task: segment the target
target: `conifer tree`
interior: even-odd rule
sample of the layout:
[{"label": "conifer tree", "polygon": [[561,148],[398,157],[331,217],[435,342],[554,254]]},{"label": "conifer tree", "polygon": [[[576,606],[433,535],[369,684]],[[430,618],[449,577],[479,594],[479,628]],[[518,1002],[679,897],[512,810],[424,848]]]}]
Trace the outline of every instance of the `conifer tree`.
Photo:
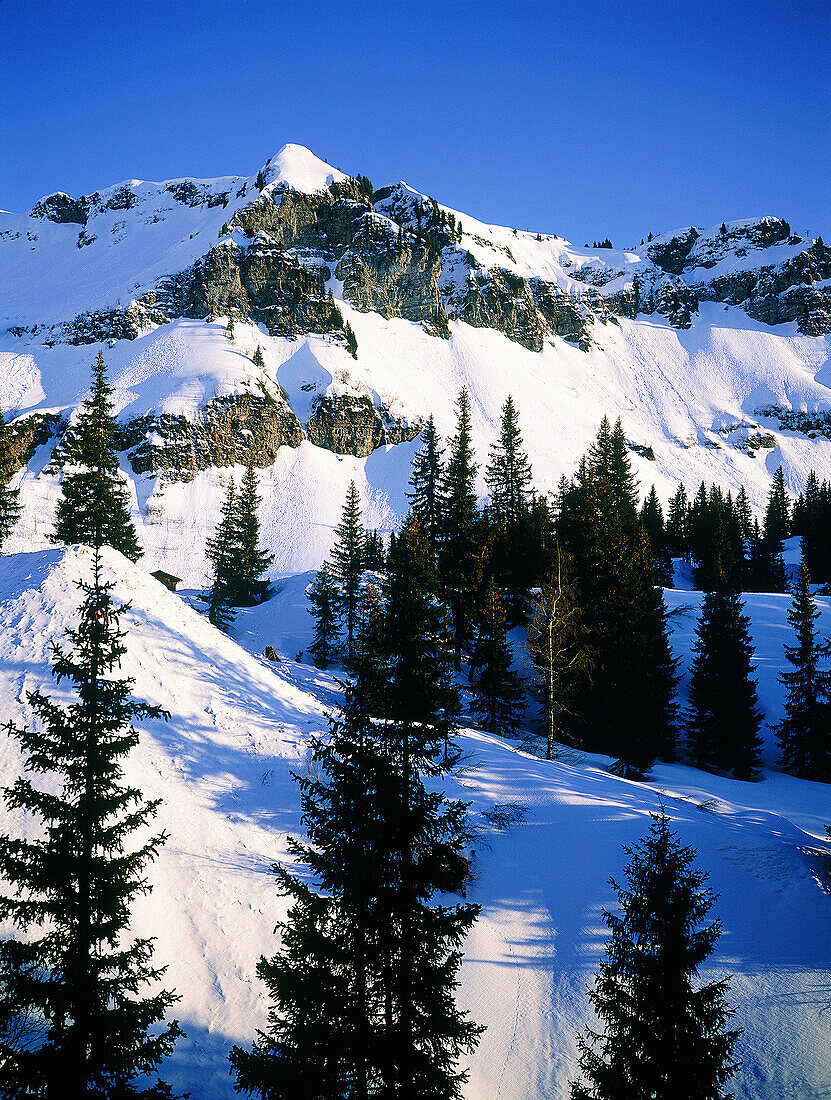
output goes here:
[{"label": "conifer tree", "polygon": [[[66,1097],[163,1099],[172,1095],[167,1083],[146,1081],[181,1033],[177,1023],[162,1024],[167,1010],[178,998],[166,990],[140,997],[141,988],[160,979],[164,969],[152,966],[152,939],[129,939],[130,903],[149,888],[142,873],[167,837],[162,833],[136,844],[134,835],[151,821],[160,802],[149,802],[123,781],[122,761],[139,741],[131,720],[159,716],[161,711],[130,699],[131,680],[115,676],[126,649],[120,623],[125,608],[112,601],[112,585],[102,579],[99,551],[95,549],[92,584],[80,585],[85,594],[78,627],[68,631],[71,650],[54,649],[53,669],[56,681],[67,680],[74,686],[77,700],[67,707],[36,690],[28,697],[39,727],[8,727],[26,753],[25,772],[5,794],[8,809],[25,811],[42,821],[43,837],[34,841],[0,836],[0,872],[14,890],[0,899],[0,915],[30,936],[0,942],[0,981],[17,1005],[29,1008],[44,1021],[43,1041],[6,1054],[0,1079],[0,1096],[57,1099]],[[34,785],[29,774],[52,775],[60,788],[55,794]]]},{"label": "conifer tree", "polygon": [[318,668],[326,668],[336,661],[340,652],[340,624],[341,608],[340,593],[327,563],[325,563],[307,592],[315,627],[314,637],[309,649]]},{"label": "conifer tree", "polygon": [[518,424],[518,415],[510,394],[503,407],[499,437],[491,450],[485,477],[490,497],[488,516],[496,534],[492,553],[498,584],[508,592],[514,617],[518,619],[521,614],[523,599],[532,582],[535,564],[531,534],[532,477],[530,463],[523,449],[522,438]]},{"label": "conifer tree", "polygon": [[690,559],[689,530],[689,506],[684,484],[680,483],[670,502],[666,526],[666,534],[671,555],[683,558],[687,563]]},{"label": "conifer tree", "polygon": [[353,359],[357,360],[358,356],[357,352],[358,346],[357,338],[349,322],[347,320],[345,327],[345,332],[346,346],[347,350]]},{"label": "conifer tree", "polygon": [[692,760],[697,767],[712,767],[732,773],[735,778],[749,780],[757,774],[760,763],[761,744],[760,729],[762,716],[758,708],[756,682],[752,677],[752,644],[749,632],[749,619],[743,612],[743,604],[735,584],[723,567],[717,568],[711,586],[704,594],[697,630],[689,693],[688,733]]},{"label": "conifer tree", "polygon": [[121,476],[115,450],[116,422],[113,410],[112,389],[107,380],[106,367],[101,352],[92,368],[92,384],[89,396],[83,402],[61,445],[60,452],[64,467],[60,498],[57,505],[53,541],[66,544],[81,543],[95,547],[110,545],[134,562],[141,556],[134,525],[130,515],[128,491]]},{"label": "conifer tree", "polygon": [[0,553],[22,510],[19,501],[19,490],[12,490],[9,486],[15,471],[11,451],[11,442],[9,428],[4,419],[2,407],[0,405]]},{"label": "conifer tree", "polygon": [[808,568],[803,560],[787,618],[796,635],[796,645],[785,647],[785,654],[792,668],[780,674],[779,680],[786,689],[785,715],[776,730],[781,752],[781,765],[784,770],[804,778],[831,782],[831,672],[819,664],[828,655],[828,647],[819,643],[815,624],[819,614],[810,589]]},{"label": "conifer tree", "polygon": [[662,584],[671,586],[672,580],[672,564],[667,542],[667,538],[663,515],[663,511],[654,484],[641,509],[640,516],[641,525],[649,541],[653,557],[657,566],[660,579]]},{"label": "conifer tree", "polygon": [[664,812],[654,816],[648,835],[633,846],[623,846],[628,858],[625,888],[610,880],[618,896],[620,914],[604,911],[604,919],[611,931],[606,953],[589,996],[604,1031],[590,1031],[580,1042],[580,1079],[572,1085],[571,1100],[647,1100],[723,1100],[723,1087],[738,1067],[733,1061],[733,1053],[740,1031],[727,1028],[734,1011],[727,1002],[727,980],[695,986],[700,967],[713,950],[721,934],[720,920],[703,927],[716,899],[706,884],[708,873],[694,868],[695,849],[681,846]]},{"label": "conifer tree", "polygon": [[422,432],[423,446],[414,458],[410,478],[410,489],[407,494],[412,512],[417,517],[426,536],[433,554],[437,552],[443,528],[443,448],[431,414]]},{"label": "conifer tree", "polygon": [[265,363],[263,354],[260,346],[258,344],[252,359],[252,364],[261,369],[265,369]]},{"label": "conifer tree", "polygon": [[361,577],[364,568],[363,555],[365,534],[362,522],[361,500],[355,483],[353,479],[349,485],[340,523],[335,531],[335,542],[332,552],[331,573],[339,584],[342,614],[346,635],[346,653],[347,663],[352,661],[360,594]]},{"label": "conifer tree", "polygon": [[236,487],[232,476],[229,481],[216,530],[206,543],[206,557],[211,566],[213,581],[207,596],[208,606],[207,613],[209,621],[226,633],[236,616],[235,603],[235,590],[237,567],[236,555],[238,548],[236,528],[237,510]]},{"label": "conifer tree", "polygon": [[[400,643],[387,672],[372,666],[377,647],[363,628],[378,616],[378,603],[358,632],[355,662],[357,682],[346,687],[345,702],[326,739],[314,742],[311,771],[299,780],[308,843],[290,841],[291,852],[310,870],[313,882],[279,866],[274,869],[280,886],[292,899],[280,953],[258,965],[273,999],[268,1032],[259,1035],[251,1050],[234,1049],[231,1055],[238,1090],[260,1096],[361,1100],[374,1096],[410,1100],[456,1100],[465,1076],[456,1065],[459,1054],[473,1049],[479,1030],[453,1003],[462,941],[479,911],[475,905],[431,905],[435,892],[461,891],[464,874],[465,806],[425,790],[419,768],[440,771],[436,745],[449,731],[444,687],[449,672],[436,627],[433,565],[417,520],[410,516],[396,542],[394,570],[387,585],[384,653],[393,639]],[[390,688],[379,709],[376,688],[389,680]],[[390,716],[373,722],[375,709]]]},{"label": "conifer tree", "polygon": [[260,548],[259,543],[260,536],[258,483],[253,464],[248,463],[236,496],[233,528],[235,540],[236,569],[233,579],[233,601],[236,606],[249,607],[260,603],[269,598],[272,584],[263,575],[274,560],[274,555]]},{"label": "conifer tree", "polygon": [[507,624],[503,601],[492,582],[484,596],[476,627],[476,635],[471,663],[471,682],[474,692],[474,711],[479,716],[486,731],[504,737],[515,737],[521,725],[524,709],[524,692],[521,678],[513,667],[513,649],[507,637]]},{"label": "conifer tree", "polygon": [[470,399],[467,390],[463,388],[457,399],[457,430],[449,444],[449,455],[444,478],[444,529],[439,558],[442,588],[451,613],[455,668],[460,669],[463,648],[470,639],[472,614],[477,596],[478,579],[477,556],[477,536],[478,516],[475,483],[477,468],[474,461],[470,412]]},{"label": "conifer tree", "polygon": [[783,469],[780,465],[775,472],[769,492],[764,521],[763,532],[763,537],[771,552],[778,553],[782,540],[788,537],[790,524],[790,501],[785,486]]}]

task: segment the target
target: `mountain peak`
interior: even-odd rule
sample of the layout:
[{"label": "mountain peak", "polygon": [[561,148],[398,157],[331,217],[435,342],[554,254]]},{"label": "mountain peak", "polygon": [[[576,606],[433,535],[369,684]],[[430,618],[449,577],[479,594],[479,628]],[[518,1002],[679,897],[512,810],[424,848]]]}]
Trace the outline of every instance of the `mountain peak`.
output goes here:
[{"label": "mountain peak", "polygon": [[344,180],[348,177],[316,156],[312,151],[301,145],[288,143],[284,145],[276,155],[268,161],[262,171],[265,188],[278,188],[283,185],[304,193],[310,194],[328,187],[331,182]]}]

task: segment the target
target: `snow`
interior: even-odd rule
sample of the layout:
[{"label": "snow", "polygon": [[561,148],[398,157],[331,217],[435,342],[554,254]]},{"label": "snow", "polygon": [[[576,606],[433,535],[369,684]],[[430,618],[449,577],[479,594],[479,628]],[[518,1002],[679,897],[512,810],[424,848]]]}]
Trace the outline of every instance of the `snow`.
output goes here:
[{"label": "snow", "polygon": [[[554,763],[537,759],[472,729],[460,737],[469,762],[447,785],[449,792],[470,802],[473,821],[481,826],[469,898],[483,910],[466,944],[459,999],[487,1029],[471,1062],[465,1100],[564,1099],[575,1067],[577,1033],[592,1020],[585,993],[606,938],[599,911],[615,902],[607,877],[620,876],[626,859],[620,847],[645,833],[649,815],[663,803],[683,841],[699,848],[698,864],[710,870],[725,934],[701,975],[707,981],[730,974],[743,1066],[731,1091],[742,1100],[822,1096],[828,1083],[831,1016],[827,1013],[831,900],[819,881],[818,850],[829,852],[823,827],[831,817],[830,788],[767,771],[759,784],[722,779],[679,765],[657,765],[648,784],[610,776],[605,758],[574,752]],[[168,709],[170,721],[146,720],[126,774],[149,797],[163,799],[157,822],[171,835],[150,873],[153,892],[134,906],[133,932],[157,937],[156,960],[169,968],[164,982],[183,997],[174,1011],[188,1034],[164,1068],[176,1087],[204,1100],[232,1100],[226,1057],[231,1043],[248,1043],[266,1020],[267,1000],[254,971],[258,956],[276,951],[275,925],[287,911],[266,869],[286,855],[286,835],[300,833],[298,796],[289,772],[304,767],[309,735],[325,728],[325,712],[338,695],[334,679],[292,659],[304,636],[302,591],[309,578],[288,580],[271,603],[242,613],[234,630],[244,645],[259,648],[266,637],[289,651],[282,663],[267,663],[218,632],[180,598],[112,551],[104,551],[105,574],[115,582],[117,599],[131,602],[124,672],[135,678],[135,696]],[[49,677],[49,643],[77,618],[77,578],[90,576],[91,551],[72,547],[0,557],[0,717],[25,721],[24,692],[45,683],[50,693],[67,698]],[[773,658],[786,634],[780,596],[749,599],[757,656]],[[501,835],[488,826],[482,812],[510,801],[527,807],[527,822]],[[14,742],[0,744],[0,782],[9,783],[21,767]],[[16,833],[28,823],[0,808],[0,829]],[[823,628],[831,626],[829,603],[823,600]]]},{"label": "snow", "polygon": [[266,189],[276,188],[286,186],[298,191],[310,194],[327,187],[334,181],[341,182],[348,178],[345,174],[331,167],[305,147],[295,144],[285,144],[276,156],[269,161],[265,171],[267,181]]}]

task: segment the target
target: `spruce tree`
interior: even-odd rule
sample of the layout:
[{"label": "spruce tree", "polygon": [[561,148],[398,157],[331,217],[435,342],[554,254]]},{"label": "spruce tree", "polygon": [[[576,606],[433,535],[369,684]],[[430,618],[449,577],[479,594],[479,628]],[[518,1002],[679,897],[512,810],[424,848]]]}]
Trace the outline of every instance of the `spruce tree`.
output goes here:
[{"label": "spruce tree", "polygon": [[748,780],[754,778],[760,766],[761,746],[760,728],[762,717],[758,707],[756,682],[752,677],[752,644],[749,631],[749,619],[743,612],[743,604],[734,582],[723,567],[715,572],[712,585],[704,594],[696,635],[689,693],[688,736],[693,763],[699,767],[710,767],[733,773],[734,778]]},{"label": "spruce tree", "polygon": [[77,416],[64,437],[59,451],[64,467],[60,498],[57,505],[53,541],[66,544],[81,543],[95,547],[109,545],[135,562],[141,555],[134,525],[130,515],[129,494],[120,473],[115,447],[117,427],[113,410],[112,389],[107,380],[106,367],[101,352],[92,368],[92,385],[89,395],[80,406]]},{"label": "spruce tree", "polygon": [[340,652],[340,628],[341,606],[340,595],[337,584],[331,574],[330,567],[325,562],[323,567],[317,574],[313,583],[306,592],[311,608],[310,612],[315,621],[314,637],[309,649],[318,668],[326,668],[336,661]]},{"label": "spruce tree", "polygon": [[673,577],[672,566],[662,508],[654,484],[640,511],[640,522],[649,541],[653,557],[657,566],[661,583],[667,586],[671,586]]},{"label": "spruce tree", "polygon": [[9,486],[15,471],[15,467],[12,456],[10,432],[3,415],[2,407],[0,405],[0,552],[20,516],[21,506],[19,499],[19,490],[12,490]]},{"label": "spruce tree", "polygon": [[[411,1100],[455,1100],[466,1075],[456,1065],[460,1053],[473,1050],[479,1030],[454,1004],[461,944],[478,911],[477,905],[431,905],[435,892],[461,891],[466,867],[462,851],[466,839],[465,806],[424,788],[420,768],[440,772],[437,745],[449,732],[445,686],[450,673],[436,628],[433,565],[417,520],[409,519],[396,542],[396,568],[387,586],[383,654],[392,640],[402,644],[386,659],[377,645],[379,605],[362,622],[355,650],[356,684],[346,686],[345,701],[327,739],[314,742],[311,768],[299,781],[308,842],[290,841],[290,850],[311,875],[275,867],[279,885],[292,899],[280,953],[257,967],[273,998],[268,1031],[259,1035],[251,1050],[232,1050],[237,1089],[252,1095],[321,1100],[365,1100],[372,1096]],[[389,680],[389,691],[380,701],[377,692]],[[388,716],[377,722],[372,713],[379,708]]]},{"label": "spruce tree", "polygon": [[518,424],[518,415],[510,395],[503,406],[499,436],[491,451],[485,477],[489,492],[488,518],[496,534],[493,550],[494,567],[500,586],[508,592],[514,619],[520,618],[524,598],[531,585],[536,564],[533,553],[534,548],[531,536],[532,477],[530,463],[523,449],[522,439]]},{"label": "spruce tree", "polygon": [[469,393],[463,388],[457,399],[457,430],[449,444],[449,455],[444,478],[444,527],[439,558],[443,594],[450,608],[455,668],[460,669],[463,648],[470,639],[472,616],[477,596],[478,580],[477,540],[478,515],[475,482],[477,470],[473,451]]},{"label": "spruce tree", "polygon": [[206,542],[206,557],[211,567],[213,580],[207,596],[207,613],[209,621],[226,633],[236,616],[235,599],[238,541],[236,533],[237,509],[237,495],[234,481],[232,476],[229,480],[216,531]]},{"label": "spruce tree", "polygon": [[603,917],[612,934],[589,997],[604,1030],[589,1033],[580,1042],[580,1079],[572,1085],[571,1100],[723,1100],[725,1085],[738,1067],[732,1056],[740,1031],[727,1028],[734,1011],[727,1002],[727,980],[702,985],[695,983],[702,965],[713,950],[721,934],[720,920],[703,927],[716,898],[706,885],[708,873],[694,868],[695,849],[681,846],[664,812],[655,816],[647,837],[630,847],[625,845],[627,887],[610,882],[618,896],[620,914],[604,911]]},{"label": "spruce tree", "polygon": [[507,637],[507,623],[503,601],[492,582],[486,593],[479,613],[471,665],[471,682],[474,693],[474,709],[486,731],[504,737],[515,737],[521,725],[524,711],[524,691],[521,677],[513,668],[514,651]]},{"label": "spruce tree", "polygon": [[689,531],[689,507],[686,491],[683,484],[679,483],[677,490],[670,501],[666,525],[666,534],[670,554],[689,562],[690,558]]},{"label": "spruce tree", "polygon": [[432,553],[436,554],[443,528],[443,448],[431,414],[422,432],[423,446],[413,459],[408,495],[411,511],[416,515],[427,538]]},{"label": "spruce tree", "polygon": [[[25,773],[4,793],[9,811],[23,810],[42,822],[43,838],[33,841],[0,836],[0,871],[14,891],[0,899],[0,915],[29,936],[0,942],[0,982],[16,1004],[44,1020],[43,1041],[6,1053],[0,1080],[0,1096],[54,1099],[83,1096],[103,1100],[134,1097],[158,1100],[172,1095],[168,1084],[136,1080],[152,1073],[181,1033],[177,1023],[162,1024],[167,1010],[178,998],[166,990],[140,997],[141,988],[160,979],[164,969],[152,966],[152,939],[129,939],[130,903],[149,888],[142,873],[167,838],[163,833],[137,843],[134,834],[150,823],[160,802],[144,800],[140,791],[123,783],[122,761],[139,741],[130,721],[162,713],[130,698],[131,680],[115,676],[126,649],[120,619],[126,609],[112,601],[112,585],[102,579],[99,551],[95,549],[92,584],[80,585],[85,594],[78,627],[68,631],[71,650],[54,649],[53,669],[56,680],[73,684],[77,699],[67,707],[36,690],[27,698],[38,721],[38,728],[8,726],[26,754]],[[59,788],[57,794],[34,785],[29,774],[54,776]]]},{"label": "spruce tree", "polygon": [[355,483],[353,479],[349,485],[340,523],[335,531],[335,542],[332,552],[331,572],[339,584],[342,615],[346,634],[346,662],[352,661],[360,595],[361,576],[364,568],[363,554],[365,534],[362,522],[361,500]]},{"label": "spruce tree", "polygon": [[780,674],[779,680],[786,689],[785,715],[776,730],[781,752],[781,766],[786,771],[805,778],[831,783],[831,672],[820,664],[828,655],[828,646],[819,643],[815,624],[819,614],[810,590],[808,568],[803,561],[787,617],[796,637],[796,645],[785,647],[785,654],[792,668]]},{"label": "spruce tree", "polygon": [[259,368],[265,370],[265,363],[263,354],[260,345],[258,345],[252,358],[252,363]]},{"label": "spruce tree", "polygon": [[783,469],[780,465],[775,472],[769,492],[764,520],[763,533],[764,540],[773,553],[778,552],[782,541],[790,534],[790,501],[785,486]]},{"label": "spruce tree", "polygon": [[272,592],[270,581],[262,576],[274,561],[274,555],[260,548],[259,543],[260,536],[258,480],[252,464],[248,463],[235,500],[234,535],[237,544],[235,548],[236,568],[233,583],[233,601],[236,606],[249,607],[260,603],[269,598]]}]

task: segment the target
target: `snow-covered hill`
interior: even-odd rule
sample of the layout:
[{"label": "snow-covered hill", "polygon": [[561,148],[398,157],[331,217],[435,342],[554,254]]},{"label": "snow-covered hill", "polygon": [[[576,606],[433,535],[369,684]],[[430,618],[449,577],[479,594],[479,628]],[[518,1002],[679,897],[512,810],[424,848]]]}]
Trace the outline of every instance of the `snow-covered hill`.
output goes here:
[{"label": "snow-covered hill", "polygon": [[[482,914],[466,944],[460,999],[488,1029],[471,1063],[466,1100],[565,1099],[568,1077],[574,1072],[577,1034],[590,1018],[585,991],[605,942],[600,910],[615,900],[606,879],[620,875],[625,859],[620,846],[643,834],[661,799],[684,841],[698,847],[700,864],[710,869],[725,933],[702,977],[731,974],[743,1063],[733,1094],[742,1100],[826,1097],[831,1079],[831,964],[831,902],[815,848],[828,852],[823,826],[831,819],[828,787],[768,772],[754,785],[721,779],[681,766],[657,766],[648,785],[608,775],[604,759],[577,753],[552,764],[516,751],[500,740],[469,730],[460,738],[470,761],[448,787],[468,802],[480,830],[469,897],[482,905]],[[135,696],[168,709],[170,722],[147,721],[127,767],[129,780],[163,801],[158,821],[171,835],[150,873],[154,892],[135,905],[135,931],[157,936],[157,959],[169,966],[165,981],[182,995],[176,1012],[187,1032],[165,1070],[176,1085],[202,1100],[232,1100],[226,1057],[231,1043],[248,1041],[265,1021],[267,1002],[254,970],[258,955],[275,951],[274,925],[286,912],[266,868],[285,855],[285,834],[300,831],[297,790],[288,773],[303,766],[309,734],[325,728],[325,710],[337,695],[333,679],[302,664],[263,662],[214,629],[182,600],[114,552],[103,553],[117,599],[131,602],[124,672],[135,678]],[[0,557],[0,717],[25,720],[24,692],[49,683],[49,643],[77,616],[77,580],[90,575],[91,552],[73,547]],[[760,598],[752,606],[754,637],[763,659],[777,652],[783,631],[781,604]],[[495,831],[484,814],[505,802],[526,806],[526,822],[506,834]],[[242,617],[239,635],[259,649],[269,625],[256,608]],[[290,584],[274,602],[289,630],[304,631]],[[7,785],[21,766],[14,744],[5,737],[0,746],[0,782]],[[16,832],[28,823],[1,809],[0,829]],[[831,609],[823,602],[824,626],[831,627]],[[763,690],[770,717],[777,700]]]},{"label": "snow-covered hill", "polygon": [[[735,489],[743,482],[758,507],[779,464],[795,492],[811,467],[831,475],[830,251],[774,217],[675,231],[628,250],[575,247],[563,239],[483,224],[400,183],[373,190],[367,179],[346,177],[300,146],[287,146],[256,174],[208,181],[128,182],[77,199],[58,194],[39,201],[28,215],[0,214],[0,405],[16,422],[25,513],[12,549],[46,547],[59,475],[47,464],[51,450],[88,385],[90,364],[102,349],[114,383],[123,429],[122,467],[133,488],[135,515],[149,568],[164,567],[194,585],[205,582],[204,538],[214,525],[224,477],[252,458],[261,471],[264,527],[279,578],[316,567],[328,551],[348,481],[354,477],[364,498],[367,525],[390,530],[407,507],[404,491],[420,422],[432,413],[445,436],[453,429],[453,400],[463,384],[472,392],[475,441],[483,465],[506,394],[513,393],[539,489],[551,491],[584,451],[604,414],[622,417],[643,489],[654,483],[665,498],[681,479],[692,489],[702,478]],[[357,359],[345,347],[347,321],[358,337]],[[233,338],[225,336],[228,314],[235,318]],[[259,345],[266,369],[251,363]]]}]

